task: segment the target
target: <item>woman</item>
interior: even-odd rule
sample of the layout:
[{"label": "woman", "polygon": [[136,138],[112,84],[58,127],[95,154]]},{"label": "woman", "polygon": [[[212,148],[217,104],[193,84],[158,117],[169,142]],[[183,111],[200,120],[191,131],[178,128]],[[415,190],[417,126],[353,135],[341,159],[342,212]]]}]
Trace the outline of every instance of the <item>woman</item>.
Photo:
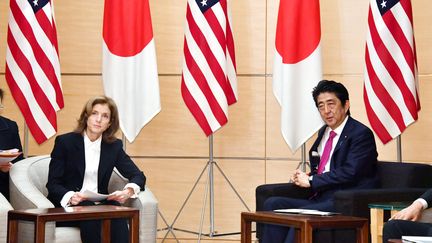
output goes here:
[{"label": "woman", "polygon": [[[100,96],[89,100],[84,107],[79,118],[77,127],[73,132],[61,135],[56,138],[54,147],[52,152],[47,185],[48,197],[56,207],[78,206],[85,206],[99,204],[119,205],[130,198],[134,198],[140,190],[144,190],[145,177],[122,148],[122,142],[115,137],[119,124],[118,111],[113,99],[104,96]],[[107,199],[96,203],[87,199],[85,191],[89,191],[108,195],[108,183],[115,166],[124,177],[130,180],[123,190],[111,193]],[[101,242],[100,235],[100,221],[82,221],[62,223],[57,226],[79,226],[81,230],[81,238],[84,243],[94,243]],[[111,243],[128,242],[128,228],[125,220],[112,220]]]},{"label": "woman", "polygon": [[[16,122],[2,116],[0,116],[0,150],[19,149],[17,150],[22,151],[22,148],[17,125]],[[0,191],[7,200],[9,200],[9,171],[13,163],[22,159],[23,159],[23,155],[21,153],[17,158],[12,161],[12,163],[0,165]],[[3,101],[4,91],[0,88],[0,111],[4,110],[3,109]]]}]

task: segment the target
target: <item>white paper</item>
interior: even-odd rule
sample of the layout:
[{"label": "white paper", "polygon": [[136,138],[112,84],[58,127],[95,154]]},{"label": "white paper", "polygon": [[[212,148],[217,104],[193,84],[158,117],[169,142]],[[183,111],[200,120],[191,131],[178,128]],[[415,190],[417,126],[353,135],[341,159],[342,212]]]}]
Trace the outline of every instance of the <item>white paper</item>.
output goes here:
[{"label": "white paper", "polygon": [[90,201],[98,202],[99,201],[105,200],[109,195],[108,194],[104,194],[96,193],[88,190],[84,190],[86,191],[82,192],[86,198]]},{"label": "white paper", "polygon": [[4,165],[9,163],[11,161],[18,157],[18,156],[22,153],[17,150],[19,149],[11,149],[9,150],[0,150],[0,165]]},{"label": "white paper", "polygon": [[297,214],[314,215],[325,216],[338,214],[339,213],[332,212],[328,212],[316,210],[308,209],[277,209],[273,211],[279,213],[288,213]]},{"label": "white paper", "polygon": [[402,236],[402,242],[407,243],[432,243],[432,237],[420,236]]}]

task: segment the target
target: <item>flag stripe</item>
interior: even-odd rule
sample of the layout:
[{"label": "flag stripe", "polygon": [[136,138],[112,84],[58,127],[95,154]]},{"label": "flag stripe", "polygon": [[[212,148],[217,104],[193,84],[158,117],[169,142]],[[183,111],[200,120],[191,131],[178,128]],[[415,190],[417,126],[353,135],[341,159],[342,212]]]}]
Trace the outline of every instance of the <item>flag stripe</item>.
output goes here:
[{"label": "flag stripe", "polygon": [[221,17],[224,17],[221,7],[213,6],[213,8],[208,10],[204,15],[204,16],[209,24],[210,29],[211,28],[214,35],[218,41],[222,50],[224,49],[225,41],[225,30],[222,26],[226,25],[225,21],[226,20]]},{"label": "flag stripe", "polygon": [[181,88],[182,96],[184,101],[189,108],[195,110],[192,114],[199,124],[204,132],[207,136],[211,134],[213,131],[213,129],[217,130],[217,126],[216,128],[211,128],[207,118],[200,107],[196,101],[196,100],[189,91],[189,88],[186,87],[186,82],[184,77],[182,74],[182,79]]},{"label": "flag stripe", "polygon": [[[388,132],[388,131],[383,125],[381,122],[381,121],[376,115],[376,113],[370,111],[373,111],[370,109],[366,109],[367,115],[372,127],[376,132],[377,130],[377,134],[381,139],[382,137],[383,142],[386,143],[392,139],[392,137]],[[371,105],[367,96],[366,87],[364,89],[364,95],[365,93],[364,99],[366,107],[371,107]]]},{"label": "flag stripe", "polygon": [[381,104],[383,104],[384,108],[386,111],[392,118],[396,123],[398,127],[402,130],[403,129],[405,125],[403,120],[403,116],[400,111],[399,109],[392,109],[392,107],[397,107],[397,105],[390,94],[388,93],[386,88],[384,87],[383,83],[379,82],[379,79],[374,70],[371,64],[369,57],[369,53],[366,53],[367,56],[366,61],[366,65],[368,76],[372,90],[373,90],[381,95],[377,97],[379,99]]},{"label": "flag stripe", "polygon": [[[190,30],[187,34],[187,39],[185,40],[192,43],[192,40],[189,36],[189,32],[193,36],[194,44],[198,43],[202,44],[191,50],[197,49],[196,55],[203,55],[205,60],[203,65],[208,64],[208,67],[203,67],[201,68],[206,69],[213,74],[214,79],[218,82],[218,85],[214,85],[215,89],[223,89],[215,92],[224,92],[224,87],[226,80],[226,76],[221,66],[221,62],[224,62],[225,56],[222,52],[220,56],[215,56],[215,52],[212,52],[210,45],[216,45],[211,43],[206,42],[206,37],[201,31],[196,23],[190,14],[192,12],[188,11],[188,25]],[[220,103],[226,103],[225,98],[226,100],[226,95],[220,94]],[[202,50],[198,53],[198,49]]]},{"label": "flag stripe", "polygon": [[[23,115],[35,140],[43,142],[48,138],[55,134],[57,125],[56,126],[55,113],[51,112],[46,112],[42,109],[32,91],[29,83],[25,75],[13,58],[8,58],[6,69],[6,79],[11,92]],[[38,130],[41,130],[44,135],[45,136],[39,137],[40,133]],[[11,55],[9,48],[7,48],[7,54]]]},{"label": "flag stripe", "polygon": [[[17,44],[14,38],[8,38],[7,42],[10,49],[8,50],[15,50],[15,52],[11,53],[11,57],[15,60],[20,60],[20,63],[16,65],[20,68],[15,70],[19,70],[23,72],[24,78],[26,77],[28,79],[32,94],[34,95],[37,102],[39,106],[48,108],[43,110],[47,118],[54,110],[45,94],[41,88],[38,84],[37,80],[32,70],[33,70],[31,64],[28,60],[23,54]],[[11,60],[13,59],[8,59],[7,63],[11,66]],[[55,116],[54,120],[50,119],[51,123],[55,123]],[[8,31],[8,34],[11,35],[11,31]]]},{"label": "flag stripe", "polygon": [[[14,94],[14,98],[16,102],[21,104],[20,107],[24,116],[28,127],[31,132],[32,130],[32,134],[36,141],[39,144],[46,140],[47,138],[44,133],[44,132],[40,127],[34,118],[32,114],[33,114],[32,111],[27,102],[27,99],[21,91],[14,79],[8,79],[8,85],[12,93]],[[5,71],[10,71],[7,66]]]},{"label": "flag stripe", "polygon": [[10,15],[8,25],[7,49],[6,56],[6,80],[12,92],[14,98],[24,117],[29,129],[36,141],[40,144],[55,134],[57,129],[56,112],[61,109],[64,105],[60,79],[60,71],[55,23],[53,17],[52,6],[50,1],[42,4],[46,4],[35,9],[29,4],[36,4],[25,0],[10,0]]},{"label": "flag stripe", "polygon": [[[214,73],[212,68],[218,69],[218,65],[214,61],[211,54],[209,54],[206,57],[202,51],[205,45],[202,41],[199,47],[191,35],[191,32],[185,31],[185,45],[184,49],[185,55],[185,65],[189,66],[189,60],[196,60],[192,70],[190,70],[194,77],[196,73],[202,73],[204,77],[200,82],[206,82],[210,88],[210,91],[202,90],[206,95],[210,95],[215,96],[217,102],[222,110],[227,114],[226,106],[223,106],[223,104],[227,103],[226,98],[216,76],[213,75]],[[210,52],[210,48],[204,50],[207,52]],[[195,28],[189,28],[193,31]],[[200,80],[196,80],[197,83]]]},{"label": "flag stripe", "polygon": [[366,40],[365,62],[366,64],[365,73],[364,100],[368,117],[372,127],[383,143],[386,143],[400,134],[412,123],[417,120],[420,107],[418,96],[417,67],[416,62],[415,43],[413,33],[411,2],[408,0],[400,0],[390,6],[386,6],[386,2],[379,3],[375,0],[370,0],[368,23],[369,27]]},{"label": "flag stripe", "polygon": [[[195,84],[198,86],[195,93],[197,96],[201,93],[206,98],[201,100],[200,104],[208,103],[211,110],[211,112],[205,113],[210,115],[210,114],[214,115],[215,119],[218,120],[219,124],[225,124],[227,120],[225,114],[214,95],[210,87],[208,82],[206,82],[206,78],[203,74],[201,70],[198,66],[194,58],[190,54],[188,46],[186,41],[184,48],[185,61],[184,61],[188,68],[184,69],[185,75],[188,74],[187,77],[193,76],[191,78],[197,82],[188,82],[189,85],[186,85],[186,87],[190,87]],[[190,78],[186,79],[190,81]]]},{"label": "flag stripe", "polygon": [[[11,1],[11,8],[10,21],[9,25],[14,36],[20,35],[16,37],[20,44],[28,46],[32,50],[27,50],[25,53],[32,56],[30,57],[36,59],[30,61],[33,67],[39,69],[43,70],[37,78],[37,82],[47,82],[40,85],[47,89],[45,91],[53,107],[57,110],[63,107],[63,100],[59,83],[57,76],[51,74],[55,73],[52,63],[59,60],[50,60],[48,56],[57,56],[57,53],[53,53],[53,45],[47,37],[41,27],[38,23],[31,9],[25,6],[29,2],[17,1]],[[24,7],[26,11],[21,11]],[[20,48],[24,48],[22,45]]]},{"label": "flag stripe", "polygon": [[204,132],[207,136],[211,134],[228,122],[228,106],[237,101],[237,86],[235,66],[234,45],[228,14],[227,1],[223,0],[218,1],[207,8],[205,1],[199,2],[192,0],[188,0],[186,12],[186,20],[184,50],[184,59],[182,79],[182,95],[186,105],[193,115]]}]

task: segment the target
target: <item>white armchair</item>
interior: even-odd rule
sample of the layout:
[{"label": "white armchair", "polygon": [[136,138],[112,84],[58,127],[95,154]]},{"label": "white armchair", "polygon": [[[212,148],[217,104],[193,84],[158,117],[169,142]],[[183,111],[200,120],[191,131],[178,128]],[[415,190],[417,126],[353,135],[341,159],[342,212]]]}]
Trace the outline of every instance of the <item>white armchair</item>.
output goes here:
[{"label": "white armchair", "polygon": [[[54,206],[46,197],[48,193],[46,187],[50,158],[46,155],[28,158],[15,163],[10,171],[10,200],[14,209],[47,208],[53,208]],[[140,227],[139,238],[141,243],[152,243],[156,242],[156,237],[158,202],[150,190],[146,187],[145,191],[140,192],[137,199],[130,199],[126,206],[128,206],[140,209]],[[81,242],[80,237],[79,228],[69,227],[55,227],[55,222],[51,222],[46,225],[46,242],[65,243],[74,243]],[[34,227],[32,223],[20,222],[18,237],[18,242],[31,242],[33,238]],[[122,189],[127,182],[116,170],[111,177],[109,188],[110,192],[115,190]]]},{"label": "white armchair", "polygon": [[5,197],[0,193],[0,243],[2,243],[6,242],[7,232],[7,223],[8,211],[13,209],[12,207]]}]

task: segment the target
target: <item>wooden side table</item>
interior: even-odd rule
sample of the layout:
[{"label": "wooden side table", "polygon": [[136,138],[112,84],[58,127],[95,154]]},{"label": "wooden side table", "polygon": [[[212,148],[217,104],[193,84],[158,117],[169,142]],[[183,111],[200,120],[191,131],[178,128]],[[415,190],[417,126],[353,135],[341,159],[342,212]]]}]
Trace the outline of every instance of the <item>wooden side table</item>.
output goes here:
[{"label": "wooden side table", "polygon": [[21,220],[34,222],[35,226],[34,241],[36,243],[43,243],[45,240],[45,223],[49,221],[68,221],[91,220],[102,220],[102,227],[101,232],[102,242],[110,243],[110,227],[111,219],[124,218],[129,218],[129,237],[130,243],[139,243],[139,210],[134,208],[109,205],[101,205],[99,206],[82,206],[70,207],[66,209],[62,208],[35,209],[19,210],[12,210],[8,212],[8,229],[7,238],[9,243],[17,243],[18,237],[18,221]]},{"label": "wooden side table", "polygon": [[399,211],[406,207],[410,205],[410,203],[408,202],[382,202],[384,203],[376,202],[378,203],[374,203],[368,204],[368,205],[370,209],[370,215],[371,221],[370,225],[371,233],[371,242],[374,243],[382,243],[382,233],[384,222],[384,211],[390,211],[391,216],[392,216]]},{"label": "wooden side table", "polygon": [[357,229],[357,243],[368,243],[368,238],[369,234],[368,229],[368,219],[363,218],[339,215],[327,216],[318,216],[294,214],[285,214],[270,212],[241,212],[241,243],[251,243],[251,222],[258,222],[288,226],[294,227],[300,229],[300,237],[302,243],[312,243],[312,231],[316,228],[353,228]]}]

